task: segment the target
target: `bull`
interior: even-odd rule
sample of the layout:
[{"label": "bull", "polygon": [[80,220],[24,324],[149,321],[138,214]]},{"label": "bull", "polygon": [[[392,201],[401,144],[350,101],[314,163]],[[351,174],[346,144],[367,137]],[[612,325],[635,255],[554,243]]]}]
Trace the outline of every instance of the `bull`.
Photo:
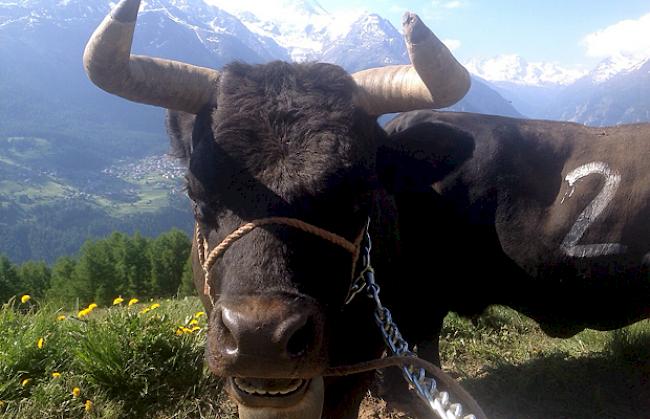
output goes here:
[{"label": "bull", "polygon": [[[426,184],[409,184],[410,193],[397,197],[398,207],[413,210],[403,221],[423,226],[421,233],[433,238],[426,247],[409,250],[424,258],[432,254],[449,269],[446,280],[435,281],[435,289],[443,295],[455,295],[458,289],[472,289],[471,293],[441,300],[435,322],[439,331],[444,314],[450,310],[469,316],[477,316],[490,304],[506,305],[536,320],[548,336],[567,338],[585,329],[610,330],[625,326],[650,316],[650,123],[598,128],[566,122],[526,120],[485,115],[421,110],[402,114],[386,125],[390,137],[404,136],[419,142],[425,155],[438,157],[436,162],[427,162],[446,168],[437,177],[428,179]],[[460,128],[469,135],[452,142],[456,150],[449,153],[449,142],[438,140],[437,133],[443,126]]]},{"label": "bull", "polygon": [[[206,358],[211,371],[226,378],[228,392],[238,404],[241,418],[354,418],[374,374],[369,372],[342,377],[323,376],[330,366],[353,364],[380,357],[384,349],[381,335],[373,326],[373,301],[359,297],[346,304],[352,278],[358,273],[361,241],[366,231],[374,238],[373,262],[383,295],[403,333],[425,359],[438,360],[437,341],[442,319],[450,309],[470,316],[495,303],[506,304],[534,317],[551,334],[565,337],[585,327],[615,328],[648,316],[648,148],[642,137],[647,128],[639,126],[595,130],[571,124],[513,120],[463,114],[442,114],[416,110],[447,107],[461,98],[469,88],[469,74],[415,15],[406,14],[405,33],[412,65],[367,70],[349,75],[337,66],[317,63],[295,64],[276,62],[263,65],[230,64],[221,72],[178,62],[129,54],[140,0],[122,0],[98,28],[85,49],[84,64],[90,79],[103,89],[127,99],[169,109],[167,124],[174,153],[188,165],[187,186],[197,221],[192,255],[195,283],[210,314]],[[379,114],[413,111],[397,118],[384,131],[375,120]]]},{"label": "bull", "polygon": [[[406,143],[396,146],[375,120],[379,114],[450,106],[469,90],[469,74],[415,14],[405,14],[405,33],[412,64],[371,69],[349,75],[338,66],[320,63],[293,64],[278,62],[254,66],[233,62],[221,72],[180,62],[130,54],[140,0],[123,0],[111,11],[89,40],[84,55],[84,65],[89,78],[102,89],[130,100],[169,109],[167,124],[174,153],[187,164],[187,192],[194,204],[196,235],[192,253],[195,283],[210,314],[206,350],[207,363],[213,372],[226,378],[226,389],[238,405],[241,418],[355,418],[364,394],[375,374],[369,372],[345,376],[322,376],[329,367],[355,364],[381,357],[384,347],[381,334],[374,326],[372,301],[359,297],[346,304],[352,279],[358,274],[362,239],[368,232],[379,245],[372,252],[378,282],[385,286],[386,303],[397,306],[405,290],[416,288],[421,262],[402,249],[414,246],[398,235],[421,241],[415,231],[403,231],[399,224],[400,210],[395,199],[396,177],[412,177],[411,162],[393,157]],[[452,142],[466,134],[445,127],[437,136]],[[417,338],[418,321],[404,328],[405,336]],[[416,310],[399,310],[406,321]],[[421,170],[436,172],[438,168],[426,166]]]}]

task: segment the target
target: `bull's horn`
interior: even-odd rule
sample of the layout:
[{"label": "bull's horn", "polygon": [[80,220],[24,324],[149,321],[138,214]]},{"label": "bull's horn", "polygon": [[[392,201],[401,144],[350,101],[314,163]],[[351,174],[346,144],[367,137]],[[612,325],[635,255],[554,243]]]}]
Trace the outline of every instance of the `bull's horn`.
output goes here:
[{"label": "bull's horn", "polygon": [[95,31],[86,45],[83,59],[85,71],[90,79],[97,85],[108,92],[136,102],[197,114],[205,105],[213,103],[213,95],[220,74],[215,70],[191,65],[175,61],[130,54],[140,0],[122,0],[104,20]]},{"label": "bull's horn", "polygon": [[470,86],[469,73],[453,56],[449,50],[415,14],[408,12],[403,16],[403,25],[407,49],[412,65],[398,65],[369,69],[354,73],[353,77],[359,88],[357,102],[371,115],[430,108],[444,108],[457,102],[466,94]]}]

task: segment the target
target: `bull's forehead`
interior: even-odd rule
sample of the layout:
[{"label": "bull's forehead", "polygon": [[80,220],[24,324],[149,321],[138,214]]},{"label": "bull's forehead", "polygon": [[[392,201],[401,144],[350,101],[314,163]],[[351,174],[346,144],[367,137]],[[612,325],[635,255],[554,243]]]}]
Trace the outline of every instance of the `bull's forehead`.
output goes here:
[{"label": "bull's forehead", "polygon": [[287,201],[294,201],[312,195],[321,195],[337,188],[340,183],[358,183],[367,176],[368,168],[374,160],[374,150],[358,119],[362,117],[355,108],[352,99],[354,84],[348,75],[336,66],[317,64],[303,65],[278,62],[260,66],[234,65],[227,68],[219,85],[218,107],[212,112],[211,135],[216,149],[213,162],[219,173],[228,180],[226,189],[241,194],[252,193],[259,196],[261,188]]}]

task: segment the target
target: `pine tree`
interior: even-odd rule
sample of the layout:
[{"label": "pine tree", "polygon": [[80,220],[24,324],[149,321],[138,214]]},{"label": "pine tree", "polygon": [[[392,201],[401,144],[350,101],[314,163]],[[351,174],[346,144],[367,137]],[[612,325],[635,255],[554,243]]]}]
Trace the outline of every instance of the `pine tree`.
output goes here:
[{"label": "pine tree", "polygon": [[169,297],[177,294],[181,285],[184,270],[190,254],[191,244],[186,234],[179,230],[175,229],[169,232],[162,234],[152,242],[149,251],[151,263],[151,288],[155,296],[162,297]]},{"label": "pine tree", "polygon": [[51,272],[46,263],[42,261],[38,262],[32,261],[27,261],[20,266],[18,273],[20,280],[20,287],[19,292],[29,294],[34,297],[43,298],[46,292],[50,287],[51,277]]},{"label": "pine tree", "polygon": [[16,295],[19,291],[19,277],[15,266],[11,262],[10,260],[3,255],[0,255],[0,305],[8,301],[12,297]]},{"label": "pine tree", "polygon": [[102,305],[108,304],[116,293],[121,279],[115,268],[116,263],[109,240],[99,240],[97,241],[87,241],[82,248],[79,260],[75,267],[74,276],[73,274],[75,292],[79,299],[81,304],[88,304],[92,302]]},{"label": "pine tree", "polygon": [[123,244],[120,254],[121,259],[118,259],[118,265],[123,267],[124,281],[128,285],[127,294],[141,298],[154,296],[150,286],[151,270],[151,264],[148,255],[148,251],[150,240],[145,238],[137,232],[132,238],[124,237]]},{"label": "pine tree", "polygon": [[78,278],[75,275],[76,260],[68,256],[63,256],[56,261],[52,268],[50,287],[46,293],[46,298],[55,302],[71,306],[75,301],[78,295],[76,291]]},{"label": "pine tree", "polygon": [[191,258],[188,258],[184,266],[183,271],[181,282],[178,293],[179,296],[197,296],[197,290],[194,283],[194,278]]}]

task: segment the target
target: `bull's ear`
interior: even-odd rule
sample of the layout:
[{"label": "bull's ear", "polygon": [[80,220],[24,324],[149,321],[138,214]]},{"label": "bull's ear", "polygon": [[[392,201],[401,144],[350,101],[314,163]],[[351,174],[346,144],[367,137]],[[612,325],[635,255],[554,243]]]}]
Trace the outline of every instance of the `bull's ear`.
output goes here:
[{"label": "bull's ear", "polygon": [[170,138],[171,152],[172,156],[179,159],[184,165],[188,164],[192,149],[192,136],[196,115],[180,111],[169,110],[167,113],[166,124],[168,134]]},{"label": "bull's ear", "polygon": [[472,156],[475,146],[473,137],[466,132],[446,124],[426,122],[412,126],[404,130],[389,135],[385,141],[378,149],[377,162],[379,177],[383,185],[391,192],[403,192],[428,190],[432,184],[442,179]]}]

